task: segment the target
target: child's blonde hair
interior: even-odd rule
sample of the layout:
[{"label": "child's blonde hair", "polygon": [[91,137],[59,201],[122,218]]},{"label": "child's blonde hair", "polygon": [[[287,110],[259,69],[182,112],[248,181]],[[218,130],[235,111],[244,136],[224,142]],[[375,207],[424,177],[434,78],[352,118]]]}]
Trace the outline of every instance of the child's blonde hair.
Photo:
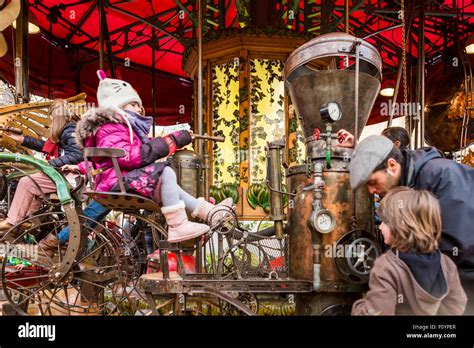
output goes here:
[{"label": "child's blonde hair", "polygon": [[435,196],[426,190],[416,190],[406,187],[398,187],[393,189],[385,196],[377,210],[377,212],[381,219],[391,230],[391,247],[401,251],[428,253],[432,252],[438,248],[438,241],[441,235],[441,218],[439,202]]},{"label": "child's blonde hair", "polygon": [[73,106],[63,99],[54,99],[49,108],[49,114],[51,117],[50,138],[52,142],[56,143],[60,143],[60,138],[65,126],[69,123],[73,121],[77,121],[81,118],[74,111]]}]

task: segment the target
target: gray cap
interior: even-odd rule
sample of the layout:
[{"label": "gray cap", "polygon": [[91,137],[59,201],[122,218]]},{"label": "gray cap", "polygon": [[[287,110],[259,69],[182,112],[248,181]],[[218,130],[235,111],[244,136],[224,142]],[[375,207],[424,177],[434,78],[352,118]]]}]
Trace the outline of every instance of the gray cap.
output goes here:
[{"label": "gray cap", "polygon": [[376,167],[380,165],[390,152],[395,145],[391,140],[384,136],[372,135],[361,141],[357,146],[352,156],[350,168],[350,185],[354,190],[366,183]]}]

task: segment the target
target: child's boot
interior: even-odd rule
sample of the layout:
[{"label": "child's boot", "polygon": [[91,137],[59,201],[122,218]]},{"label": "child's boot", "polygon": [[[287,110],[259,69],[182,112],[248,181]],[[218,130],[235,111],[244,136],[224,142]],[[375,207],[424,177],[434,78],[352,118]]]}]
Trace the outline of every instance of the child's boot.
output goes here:
[{"label": "child's boot", "polygon": [[[232,198],[227,198],[218,204],[214,205],[208,202],[203,198],[198,198],[199,202],[198,206],[192,214],[193,217],[197,217],[204,221],[208,222],[207,220],[211,217],[214,212],[220,208],[226,207],[232,209],[233,209],[233,202]],[[211,224],[212,226],[225,216],[225,211],[221,211],[213,215],[213,220]]]},{"label": "child's boot", "polygon": [[45,255],[51,258],[53,257],[56,251],[58,251],[59,242],[58,238],[54,235],[50,233],[44,238],[39,241],[38,246],[39,251],[38,249],[39,254]]},{"label": "child's boot", "polygon": [[181,201],[174,205],[163,207],[161,210],[165,218],[168,225],[168,242],[173,243],[181,242],[187,240],[196,238],[206,233],[210,230],[209,226],[202,224],[189,221],[185,209],[185,205],[183,201]]}]

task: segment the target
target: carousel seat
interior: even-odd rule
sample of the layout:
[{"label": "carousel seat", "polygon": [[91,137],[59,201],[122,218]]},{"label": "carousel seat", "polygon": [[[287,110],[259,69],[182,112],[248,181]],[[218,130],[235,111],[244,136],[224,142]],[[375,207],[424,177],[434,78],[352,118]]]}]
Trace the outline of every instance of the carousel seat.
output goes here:
[{"label": "carousel seat", "polygon": [[105,192],[87,191],[83,193],[92,199],[93,199],[102,205],[112,210],[115,210],[127,213],[133,212],[135,213],[141,210],[152,212],[160,212],[161,210],[160,206],[152,200],[138,195],[128,193],[116,192]]},{"label": "carousel seat", "polygon": [[91,186],[94,187],[93,174],[93,170],[89,164],[93,157],[108,158],[112,159],[113,167],[117,177],[120,190],[119,192],[108,192],[86,191],[83,193],[109,209],[125,212],[132,212],[136,213],[140,210],[145,210],[151,212],[161,212],[161,207],[155,202],[148,198],[126,192],[123,177],[117,159],[125,156],[126,154],[123,149],[108,148],[85,148],[84,153],[87,175]]}]

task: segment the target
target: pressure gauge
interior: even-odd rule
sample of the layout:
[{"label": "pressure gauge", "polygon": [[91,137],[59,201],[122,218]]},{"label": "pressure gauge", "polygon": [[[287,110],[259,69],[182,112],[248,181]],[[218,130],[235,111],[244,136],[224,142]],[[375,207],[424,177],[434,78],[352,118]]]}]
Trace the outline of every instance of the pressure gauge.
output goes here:
[{"label": "pressure gauge", "polygon": [[323,209],[316,212],[313,212],[310,217],[310,222],[314,229],[319,232],[325,234],[332,232],[334,230],[336,223],[334,215],[327,209]]},{"label": "pressure gauge", "polygon": [[320,108],[320,112],[322,119],[326,122],[334,122],[339,121],[342,117],[342,109],[340,105],[336,102],[332,101],[325,104]]}]

